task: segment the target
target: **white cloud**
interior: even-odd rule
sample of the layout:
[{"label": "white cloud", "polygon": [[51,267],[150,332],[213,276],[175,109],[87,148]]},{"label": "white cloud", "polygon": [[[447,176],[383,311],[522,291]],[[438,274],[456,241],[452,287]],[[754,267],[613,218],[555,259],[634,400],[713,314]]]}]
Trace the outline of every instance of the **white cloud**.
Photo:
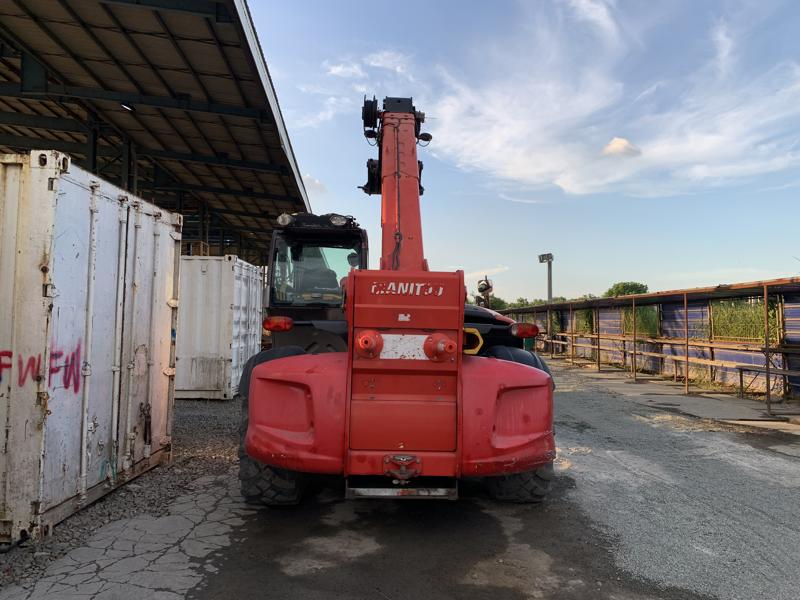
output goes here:
[{"label": "white cloud", "polygon": [[327,74],[333,76],[347,78],[362,78],[366,75],[360,64],[353,62],[344,62],[333,64],[327,63],[322,64],[326,69]]},{"label": "white cloud", "polygon": [[316,112],[301,118],[294,124],[298,127],[305,128],[318,126],[325,122],[329,121],[339,114],[353,110],[355,105],[353,98],[345,96],[328,96],[323,102],[322,107]]},{"label": "white cloud", "polygon": [[410,61],[410,56],[398,52],[387,50],[382,50],[368,55],[364,60],[364,64],[370,67],[385,69],[404,76],[410,80],[413,80],[408,68]]},{"label": "white cloud", "polygon": [[613,137],[611,141],[602,149],[602,154],[608,156],[637,156],[641,155],[641,150],[630,142],[629,140],[619,137]]},{"label": "white cloud", "polygon": [[[627,90],[619,73],[630,71],[629,60],[641,48],[626,37],[627,30],[615,21],[616,12],[605,3],[574,1],[556,6],[555,16],[543,8],[529,16],[530,23],[504,40],[504,56],[492,54],[483,77],[457,75],[441,67],[439,71],[445,89],[429,110],[437,154],[465,169],[485,172],[502,180],[540,187],[556,186],[571,194],[610,192],[647,196],[682,194],[800,166],[800,63],[788,60],[752,73],[735,61],[735,40],[747,39],[749,20],[718,21],[708,29],[708,58],[681,75],[652,83],[639,93]],[[565,24],[559,6],[576,17]],[[579,36],[581,26],[602,35]],[[609,162],[609,156],[637,158]],[[617,137],[620,129],[625,129],[626,137]]]},{"label": "white cloud", "polygon": [[465,273],[465,283],[469,286],[473,284],[472,280],[482,279],[485,276],[490,276],[509,271],[510,267],[503,265],[497,265],[497,266],[486,268]]},{"label": "white cloud", "polygon": [[723,76],[727,74],[731,66],[731,56],[733,49],[733,41],[729,33],[728,26],[723,22],[721,22],[711,30],[711,37],[715,50],[715,56],[716,66],[719,74]]},{"label": "white cloud", "polygon": [[574,14],[577,18],[586,22],[593,26],[596,32],[608,43],[614,45],[619,44],[619,30],[616,22],[610,13],[610,5],[602,0],[569,0],[569,4]]},{"label": "white cloud", "polygon": [[511,202],[525,204],[542,204],[547,202],[542,200],[530,198],[521,198],[503,193],[499,193],[498,196],[500,198]]},{"label": "white cloud", "polygon": [[303,175],[303,182],[305,187],[308,192],[316,196],[328,193],[325,185],[318,179],[307,173]]}]

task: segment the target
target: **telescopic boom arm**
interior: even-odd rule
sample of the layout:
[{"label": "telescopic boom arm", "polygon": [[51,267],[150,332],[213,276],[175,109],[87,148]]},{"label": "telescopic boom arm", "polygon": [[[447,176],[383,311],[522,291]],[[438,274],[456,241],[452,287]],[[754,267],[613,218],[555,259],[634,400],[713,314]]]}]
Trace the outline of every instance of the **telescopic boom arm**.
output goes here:
[{"label": "telescopic boom arm", "polygon": [[383,111],[378,111],[376,99],[365,99],[362,115],[365,136],[369,139],[375,139],[379,148],[379,158],[368,160],[368,182],[360,188],[369,194],[382,194],[381,220],[382,232],[381,270],[412,271],[427,271],[428,267],[423,248],[420,206],[422,163],[418,161],[416,149],[418,141],[428,142],[432,139],[429,133],[420,133],[420,126],[426,116],[415,109],[411,98],[396,98],[386,97],[383,104]]}]

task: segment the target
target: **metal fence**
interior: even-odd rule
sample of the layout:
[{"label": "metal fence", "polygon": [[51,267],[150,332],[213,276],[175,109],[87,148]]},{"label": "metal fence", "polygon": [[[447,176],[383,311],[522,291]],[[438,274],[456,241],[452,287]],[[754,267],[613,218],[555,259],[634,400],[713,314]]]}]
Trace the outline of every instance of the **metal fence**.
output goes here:
[{"label": "metal fence", "polygon": [[628,370],[635,380],[640,372],[667,375],[684,382],[685,393],[689,393],[690,380],[707,385],[738,385],[740,396],[749,391],[763,392],[768,413],[776,414],[772,406],[800,396],[800,277],[616,297],[545,304],[501,311],[519,321],[537,322],[541,331],[536,344],[540,351],[575,362],[591,360],[599,371],[603,364],[614,364]]}]

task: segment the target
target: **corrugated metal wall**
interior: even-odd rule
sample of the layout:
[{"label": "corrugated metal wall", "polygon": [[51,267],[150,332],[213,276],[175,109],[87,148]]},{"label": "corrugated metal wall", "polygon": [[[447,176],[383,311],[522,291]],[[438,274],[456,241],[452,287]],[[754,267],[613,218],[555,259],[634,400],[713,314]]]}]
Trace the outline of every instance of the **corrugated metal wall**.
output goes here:
[{"label": "corrugated metal wall", "polygon": [[[784,345],[790,347],[795,347],[793,349],[800,352],[800,294],[796,295],[788,295],[784,297],[783,310],[784,334]],[[799,353],[786,355],[786,365],[791,370],[800,370],[800,353]],[[794,394],[800,394],[800,377],[788,377],[789,386]]]},{"label": "corrugated metal wall", "polygon": [[[765,356],[759,349],[763,342],[747,342],[752,349],[735,348],[735,343],[716,342],[712,339],[711,322],[713,316],[709,300],[688,302],[686,312],[682,301],[658,304],[659,329],[657,342],[637,341],[637,351],[667,355],[663,358],[652,356],[637,356],[637,370],[654,373],[684,376],[686,348],[685,340],[686,316],[688,312],[688,334],[691,342],[708,342],[716,347],[689,345],[689,358],[712,361],[718,364],[689,363],[690,377],[696,380],[721,383],[727,385],[739,385],[739,371],[734,365],[765,366]],[[625,331],[625,311],[631,311],[628,307],[581,309],[590,311],[591,332],[580,332],[579,310],[572,311],[572,321],[568,310],[553,311],[558,331],[564,333],[576,332],[574,355],[577,357],[596,361],[594,330],[598,329],[601,336],[630,336],[632,331]],[[777,321],[783,326],[779,345],[788,352],[771,354],[771,365],[779,369],[800,370],[800,294],[782,296],[778,305],[782,311]],[[601,339],[601,361],[630,368],[632,345],[630,340]],[[753,390],[763,390],[766,384],[764,374],[744,372],[744,381],[747,388]],[[547,332],[547,311],[543,309],[533,315],[528,314],[517,317],[528,321],[535,321],[543,332]],[[788,391],[794,395],[800,394],[800,376],[786,377]],[[571,355],[569,343],[555,346],[555,352],[564,355]],[[772,382],[774,391],[783,390],[781,377],[775,377]],[[568,342],[570,336],[562,335],[555,338]],[[549,344],[545,349],[540,340],[539,349],[550,352]]]}]

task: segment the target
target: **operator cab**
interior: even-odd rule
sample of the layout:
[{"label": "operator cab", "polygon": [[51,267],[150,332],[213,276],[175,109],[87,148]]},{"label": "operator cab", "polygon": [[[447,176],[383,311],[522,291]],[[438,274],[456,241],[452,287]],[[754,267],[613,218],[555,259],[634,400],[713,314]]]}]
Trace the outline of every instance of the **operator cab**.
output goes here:
[{"label": "operator cab", "polygon": [[[352,217],[335,214],[318,215],[299,213],[294,215],[282,214],[278,219],[279,228],[273,232],[268,274],[268,294],[266,327],[271,330],[272,347],[300,346],[310,353],[346,351],[347,327],[343,310],[343,282],[352,268],[361,269],[367,267],[368,251],[367,234]],[[287,319],[275,320],[269,317],[289,317],[292,326],[287,329]]]}]

